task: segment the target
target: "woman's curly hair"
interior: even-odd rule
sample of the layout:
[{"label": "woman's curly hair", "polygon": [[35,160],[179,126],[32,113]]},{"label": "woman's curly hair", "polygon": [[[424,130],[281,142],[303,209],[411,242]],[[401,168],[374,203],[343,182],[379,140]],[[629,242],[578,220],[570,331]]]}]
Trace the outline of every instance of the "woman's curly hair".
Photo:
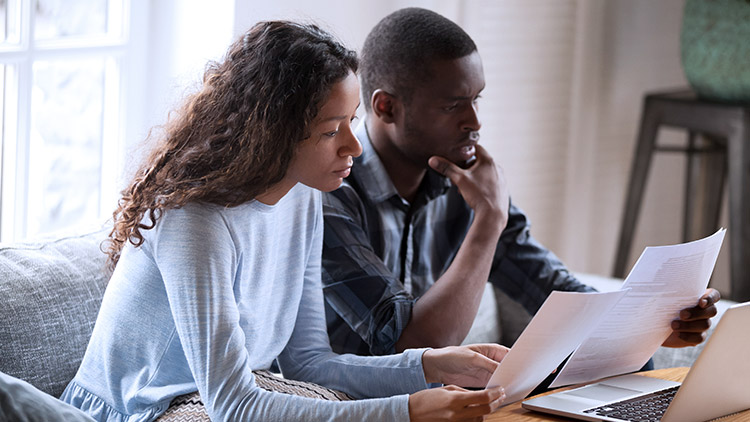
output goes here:
[{"label": "woman's curly hair", "polygon": [[202,88],[188,99],[175,117],[164,128],[164,134],[125,189],[113,214],[114,226],[105,245],[110,270],[116,266],[126,241],[138,247],[144,242],[143,231],[153,228],[163,211],[197,201],[234,207],[250,200],[282,180],[299,143],[309,136],[309,128],[334,84],[358,69],[357,54],[346,48],[329,34],[314,25],[280,21],[259,22],[231,45],[222,62],[209,64],[204,76]]}]

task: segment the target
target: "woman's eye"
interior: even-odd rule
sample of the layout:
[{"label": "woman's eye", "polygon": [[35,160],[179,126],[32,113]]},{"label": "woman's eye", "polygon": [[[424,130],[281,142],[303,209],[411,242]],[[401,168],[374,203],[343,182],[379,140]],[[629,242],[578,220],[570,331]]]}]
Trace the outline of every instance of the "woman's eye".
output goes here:
[{"label": "woman's eye", "polygon": [[324,136],[330,137],[334,137],[339,132],[337,131],[333,131],[329,132],[323,133]]}]

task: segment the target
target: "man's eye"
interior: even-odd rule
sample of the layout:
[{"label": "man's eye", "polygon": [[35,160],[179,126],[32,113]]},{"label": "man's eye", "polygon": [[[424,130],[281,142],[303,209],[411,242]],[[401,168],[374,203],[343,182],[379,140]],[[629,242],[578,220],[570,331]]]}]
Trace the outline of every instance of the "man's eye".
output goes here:
[{"label": "man's eye", "polygon": [[444,110],[447,111],[452,111],[456,109],[458,105],[456,104],[451,104],[451,105],[443,107]]},{"label": "man's eye", "polygon": [[337,135],[338,131],[333,131],[329,132],[323,133],[323,135],[329,137],[333,137]]}]

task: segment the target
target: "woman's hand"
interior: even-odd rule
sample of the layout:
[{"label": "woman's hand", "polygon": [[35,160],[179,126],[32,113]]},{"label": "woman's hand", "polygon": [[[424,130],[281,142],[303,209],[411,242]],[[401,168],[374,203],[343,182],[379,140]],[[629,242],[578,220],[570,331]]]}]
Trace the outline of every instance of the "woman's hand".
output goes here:
[{"label": "woman's hand", "polygon": [[466,346],[454,346],[428,350],[422,355],[422,360],[425,378],[428,383],[437,383],[457,385],[463,387],[485,387],[500,362],[508,352],[508,348],[495,344],[474,344]]},{"label": "woman's hand", "polygon": [[482,421],[484,415],[491,413],[501,405],[505,398],[504,390],[500,387],[477,391],[470,391],[454,386],[445,387],[425,390],[409,395],[409,413],[411,422],[426,421]]}]

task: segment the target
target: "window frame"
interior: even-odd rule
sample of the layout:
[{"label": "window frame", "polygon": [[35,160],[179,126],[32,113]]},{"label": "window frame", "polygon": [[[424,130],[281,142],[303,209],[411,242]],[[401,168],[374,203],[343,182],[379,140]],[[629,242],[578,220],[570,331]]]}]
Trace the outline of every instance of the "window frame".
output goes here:
[{"label": "window frame", "polygon": [[[0,242],[12,242],[28,238],[30,200],[29,196],[30,140],[32,110],[33,64],[37,61],[90,58],[103,59],[105,64],[102,111],[100,174],[99,192],[98,223],[103,222],[113,210],[117,199],[118,178],[122,172],[127,138],[140,128],[135,128],[143,119],[137,115],[142,112],[145,95],[142,88],[145,75],[147,34],[137,28],[148,28],[148,3],[141,0],[110,0],[108,22],[110,28],[114,19],[112,10],[121,7],[122,12],[121,27],[112,34],[94,39],[83,37],[69,37],[62,40],[33,40],[34,15],[32,6],[36,0],[17,0],[17,15],[6,19],[16,19],[20,38],[16,44],[0,44],[0,65],[6,72],[0,72],[2,101],[2,134],[0,154]],[[128,124],[131,115],[133,122]]]}]

